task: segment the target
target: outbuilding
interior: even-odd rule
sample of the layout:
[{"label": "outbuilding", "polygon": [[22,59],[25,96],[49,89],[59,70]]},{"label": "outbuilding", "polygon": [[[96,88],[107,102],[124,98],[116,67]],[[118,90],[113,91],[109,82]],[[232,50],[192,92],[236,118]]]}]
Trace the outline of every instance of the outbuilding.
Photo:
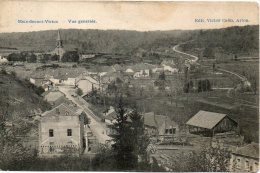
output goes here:
[{"label": "outbuilding", "polygon": [[218,113],[214,112],[210,112],[201,110],[190,119],[188,121],[186,124],[189,126],[189,132],[195,134],[201,134],[205,136],[213,136],[217,133],[231,132],[232,131],[236,132],[238,127],[238,123],[227,115],[227,114]]}]

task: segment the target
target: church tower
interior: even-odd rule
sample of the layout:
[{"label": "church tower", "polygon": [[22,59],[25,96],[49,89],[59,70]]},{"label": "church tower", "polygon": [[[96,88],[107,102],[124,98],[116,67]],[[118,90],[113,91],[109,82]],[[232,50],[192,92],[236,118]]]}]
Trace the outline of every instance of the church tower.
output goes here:
[{"label": "church tower", "polygon": [[63,48],[62,42],[60,34],[60,30],[58,30],[58,34],[56,42],[56,47],[59,48]]},{"label": "church tower", "polygon": [[65,50],[63,48],[63,43],[61,37],[60,30],[58,30],[58,33],[56,41],[56,47],[52,52],[52,54],[55,54],[59,56],[59,60],[60,62],[63,55],[65,52]]}]

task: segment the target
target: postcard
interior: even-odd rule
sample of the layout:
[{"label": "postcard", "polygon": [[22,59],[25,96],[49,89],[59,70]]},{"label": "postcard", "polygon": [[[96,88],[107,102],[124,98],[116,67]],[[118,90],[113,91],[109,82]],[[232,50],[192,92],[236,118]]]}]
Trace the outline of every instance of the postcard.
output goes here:
[{"label": "postcard", "polygon": [[259,7],[257,1],[101,1],[50,1],[46,0],[32,1],[15,0],[9,1],[0,1],[0,171],[47,171],[164,172],[259,172]]}]

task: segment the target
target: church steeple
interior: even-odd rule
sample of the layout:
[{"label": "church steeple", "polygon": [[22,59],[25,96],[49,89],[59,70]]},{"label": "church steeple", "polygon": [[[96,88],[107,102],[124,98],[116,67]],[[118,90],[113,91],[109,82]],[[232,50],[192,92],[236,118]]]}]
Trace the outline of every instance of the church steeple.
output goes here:
[{"label": "church steeple", "polygon": [[61,38],[60,34],[60,30],[58,30],[58,34],[56,42],[56,47],[58,48],[62,48],[63,47]]},{"label": "church steeple", "polygon": [[54,55],[58,55],[59,57],[59,61],[61,61],[62,57],[65,52],[64,48],[63,50],[63,45],[61,37],[60,30],[58,30],[56,42],[56,47],[55,48],[51,53]]}]

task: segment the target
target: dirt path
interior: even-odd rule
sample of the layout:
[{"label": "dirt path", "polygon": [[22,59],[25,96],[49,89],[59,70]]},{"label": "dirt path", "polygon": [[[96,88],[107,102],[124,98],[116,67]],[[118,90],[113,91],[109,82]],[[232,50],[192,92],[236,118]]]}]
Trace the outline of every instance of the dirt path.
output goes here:
[{"label": "dirt path", "polygon": [[[216,68],[216,70],[227,73],[231,75],[235,76],[241,80],[241,82],[244,82],[249,84],[250,86],[250,82],[249,82],[246,77],[234,72],[224,69],[220,68]],[[196,61],[198,61],[199,58],[198,57],[181,51],[177,50],[178,47],[182,44],[188,43],[186,42],[184,43],[183,43],[176,45],[172,48],[174,52],[181,54],[186,55],[192,58],[193,59],[188,59],[192,62],[196,62],[198,64],[200,64]],[[252,107],[256,108],[256,107],[258,108],[259,107],[254,104],[257,104],[246,100],[240,99],[235,99],[238,100],[245,103],[240,103],[243,105]],[[229,99],[230,98],[234,99],[234,98],[230,96],[230,90],[229,88],[226,95]],[[208,67],[210,66],[206,66],[204,67]],[[216,87],[215,89],[217,89]]]}]

